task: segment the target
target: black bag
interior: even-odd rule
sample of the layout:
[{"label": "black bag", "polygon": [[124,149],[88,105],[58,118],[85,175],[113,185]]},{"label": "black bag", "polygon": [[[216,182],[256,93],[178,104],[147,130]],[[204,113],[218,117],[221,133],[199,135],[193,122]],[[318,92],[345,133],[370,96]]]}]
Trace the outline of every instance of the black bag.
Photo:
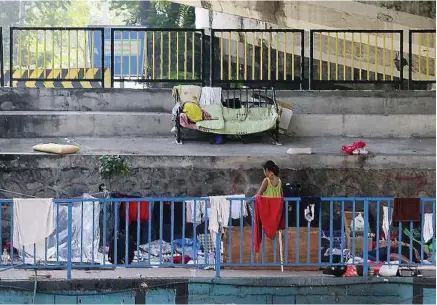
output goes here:
[{"label": "black bag", "polygon": [[287,183],[285,184],[283,184],[283,194],[284,198],[300,197],[301,193],[301,186],[297,184],[293,184]]},{"label": "black bag", "polygon": [[[123,233],[119,233],[117,239],[117,264],[125,264],[126,252],[126,235]],[[134,239],[132,236],[128,236],[128,260],[127,264],[131,264],[134,258],[134,252],[136,248],[136,244]],[[111,263],[111,264],[115,264],[114,259],[115,237],[110,244],[109,249],[108,258]]]},{"label": "black bag", "polygon": [[333,275],[336,277],[341,277],[345,274],[347,270],[347,266],[345,265],[338,265],[334,266],[329,266],[324,269],[323,274],[329,275]]},{"label": "black bag", "polygon": [[222,101],[222,105],[225,107],[234,109],[238,109],[242,108],[241,102],[240,98],[229,98]]}]

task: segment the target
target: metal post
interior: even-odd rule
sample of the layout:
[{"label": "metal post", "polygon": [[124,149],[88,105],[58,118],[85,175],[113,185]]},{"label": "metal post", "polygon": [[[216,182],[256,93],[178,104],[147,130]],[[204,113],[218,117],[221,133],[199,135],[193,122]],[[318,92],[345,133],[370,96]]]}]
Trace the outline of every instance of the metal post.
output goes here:
[{"label": "metal post", "polygon": [[214,70],[214,50],[213,46],[214,42],[214,31],[211,27],[210,30],[210,40],[209,59],[209,78],[209,83],[211,87],[213,86]]},{"label": "metal post", "polygon": [[9,39],[10,44],[9,49],[9,67],[10,65],[9,72],[10,77],[9,75],[10,82],[9,87],[13,88],[13,29],[15,28],[11,27],[10,28],[10,35]]},{"label": "metal post", "polygon": [[[404,89],[403,88],[403,84],[404,80],[403,71],[404,70],[403,66],[402,62],[403,63],[404,54],[403,53],[403,30],[400,30],[400,68],[401,66],[400,73],[400,90]],[[412,63],[410,62],[409,64],[411,65]]]},{"label": "metal post", "polygon": [[[102,78],[101,76],[102,82],[102,88],[105,88],[105,56],[104,52],[105,48],[105,37],[104,32],[105,32],[104,28],[102,28],[100,29],[101,33],[101,41],[102,46],[101,53],[101,60]],[[111,35],[112,37],[112,33],[111,31]],[[112,43],[111,46],[112,48]],[[94,50],[93,51],[94,53]]]},{"label": "metal post", "polygon": [[221,247],[221,233],[219,232],[216,236],[216,248],[215,261],[216,277],[219,278],[220,278],[220,264],[221,255],[220,251]]},{"label": "metal post", "polygon": [[[205,32],[203,29],[201,32],[201,56],[200,63],[201,61],[200,68],[200,74],[202,86],[204,86],[206,79],[205,74],[206,70],[204,66],[205,56],[205,44],[206,46]],[[194,47],[195,45],[195,38],[196,36],[194,34]],[[193,69],[193,74],[195,71],[195,69]],[[192,60],[194,61],[194,57]],[[194,54],[195,56],[195,51]],[[194,74],[193,77],[194,79]]]},{"label": "metal post", "polygon": [[369,203],[368,199],[364,199],[364,222],[363,251],[363,275],[364,277],[368,276],[368,237],[369,211]]},{"label": "metal post", "polygon": [[[305,57],[304,52],[305,46],[304,41],[305,31],[303,30],[299,33],[301,33],[301,61],[300,59],[301,67],[301,75],[300,90],[304,89],[304,79],[305,75],[304,73],[305,69],[304,64],[305,66]],[[311,72],[312,70],[312,61],[311,63],[310,70]],[[311,38],[312,40],[312,35],[310,32]],[[312,43],[311,46],[312,48]],[[308,87],[309,89],[309,84]],[[312,55],[312,52],[311,53]]]},{"label": "metal post", "polygon": [[67,257],[67,280],[71,280],[72,266],[72,202],[68,202],[68,232]]},{"label": "metal post", "polygon": [[[313,51],[314,37],[313,39],[314,34],[313,30],[310,30],[310,54],[309,71],[308,90],[314,89],[312,88],[313,72],[313,59],[314,61],[313,55]],[[322,58],[318,59],[321,60],[322,60]],[[303,65],[302,68],[303,70]],[[319,43],[321,43],[320,41]]]},{"label": "metal post", "polygon": [[[409,71],[408,88],[408,90],[411,90],[412,84],[412,57],[413,59],[412,52],[412,44],[413,34],[412,30],[409,30],[409,63],[408,67]],[[401,61],[400,65],[402,68],[403,64],[402,61]],[[420,53],[420,48],[419,51]]]}]

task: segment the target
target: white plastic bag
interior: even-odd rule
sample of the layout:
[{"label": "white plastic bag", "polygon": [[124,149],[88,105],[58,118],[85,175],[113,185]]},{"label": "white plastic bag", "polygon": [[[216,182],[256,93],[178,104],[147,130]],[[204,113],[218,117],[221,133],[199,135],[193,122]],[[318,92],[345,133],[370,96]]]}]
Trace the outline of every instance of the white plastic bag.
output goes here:
[{"label": "white plastic bag", "polygon": [[380,268],[379,275],[385,277],[392,277],[396,276],[399,268],[399,261],[391,261],[389,266],[387,263],[385,264]]},{"label": "white plastic bag", "polygon": [[364,218],[363,218],[361,213],[359,213],[358,216],[354,217],[356,218],[352,220],[351,227],[352,232],[355,224],[355,230],[356,232],[360,232],[364,231]]}]

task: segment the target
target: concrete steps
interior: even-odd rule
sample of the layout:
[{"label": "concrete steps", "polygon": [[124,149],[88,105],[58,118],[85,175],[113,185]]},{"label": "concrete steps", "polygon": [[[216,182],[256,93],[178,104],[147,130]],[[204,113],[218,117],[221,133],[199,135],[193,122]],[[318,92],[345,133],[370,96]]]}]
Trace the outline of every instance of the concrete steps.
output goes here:
[{"label": "concrete steps", "polygon": [[[172,127],[171,114],[167,113],[143,112],[87,112],[29,111],[2,111],[0,115],[1,138],[55,137],[62,136],[69,137],[100,136],[104,137],[133,136],[162,136],[169,135]],[[419,114],[411,115],[387,115],[341,114],[295,114],[292,119],[289,131],[293,136],[310,137],[333,137],[337,136],[352,137],[387,138],[430,137],[436,136],[436,116]]]},{"label": "concrete steps", "polygon": [[139,112],[78,112],[22,111],[4,111],[0,113],[0,122],[1,138],[22,138],[45,137],[65,137],[88,136],[102,137],[119,136],[135,136],[168,135],[172,127],[171,118],[171,114],[167,113]]},{"label": "concrete steps", "polygon": [[[170,89],[145,90],[117,89],[78,90],[52,89],[0,89],[0,138],[65,137],[126,137],[171,136],[172,121],[171,110],[174,104]],[[356,137],[379,138],[435,138],[436,128],[435,92],[418,91],[398,92],[351,91],[347,92],[329,92],[277,91],[277,102],[291,105],[294,112],[288,132],[293,136],[304,137]]]},{"label": "concrete steps", "polygon": [[330,137],[340,136],[349,137],[390,138],[429,137],[435,137],[436,133],[436,115],[386,115],[341,114],[339,115],[333,114],[297,114],[292,117],[291,124],[289,130],[294,136],[319,137],[323,136]]}]

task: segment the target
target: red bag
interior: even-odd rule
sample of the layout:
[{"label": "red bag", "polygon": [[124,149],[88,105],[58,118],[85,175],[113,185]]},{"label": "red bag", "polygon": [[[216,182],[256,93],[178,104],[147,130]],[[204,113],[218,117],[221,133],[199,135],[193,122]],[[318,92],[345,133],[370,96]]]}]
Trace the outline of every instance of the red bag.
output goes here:
[{"label": "red bag", "polygon": [[173,263],[178,264],[187,264],[191,259],[191,257],[187,255],[181,256],[183,255],[177,255],[179,256],[174,256],[173,259]]},{"label": "red bag", "polygon": [[365,147],[366,147],[366,143],[362,141],[358,141],[349,146],[345,146],[347,145],[342,146],[342,151],[347,154],[350,155],[352,155],[353,151],[358,150],[356,149],[361,149]]}]

